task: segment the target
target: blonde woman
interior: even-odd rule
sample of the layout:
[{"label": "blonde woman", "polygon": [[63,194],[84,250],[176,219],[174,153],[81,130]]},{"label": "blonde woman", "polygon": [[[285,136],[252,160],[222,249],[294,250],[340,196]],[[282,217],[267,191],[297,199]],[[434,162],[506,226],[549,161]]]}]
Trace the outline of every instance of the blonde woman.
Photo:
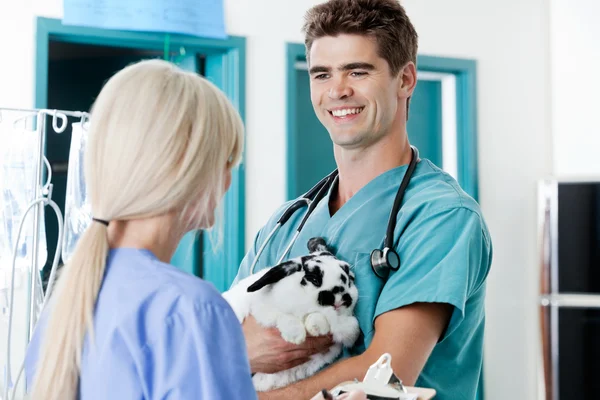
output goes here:
[{"label": "blonde woman", "polygon": [[65,266],[34,334],[26,355],[26,376],[31,398],[48,400],[95,399],[255,399],[243,334],[234,313],[213,286],[176,269],[169,262],[182,236],[189,231],[213,226],[215,210],[230,183],[230,173],[240,159],[243,145],[243,127],[239,115],[223,93],[202,77],[179,69],[167,62],[154,60],[137,63],[121,70],[106,83],[93,106],[86,159],[86,177],[94,220],[81,238],[70,262]]}]

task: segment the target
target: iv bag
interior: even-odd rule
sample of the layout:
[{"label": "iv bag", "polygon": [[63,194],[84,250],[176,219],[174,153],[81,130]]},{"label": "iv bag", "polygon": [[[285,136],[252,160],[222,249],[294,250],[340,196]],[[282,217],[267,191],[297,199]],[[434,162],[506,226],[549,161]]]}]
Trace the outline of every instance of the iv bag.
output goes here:
[{"label": "iv bag", "polygon": [[65,222],[64,237],[62,251],[62,258],[65,263],[69,261],[74,251],[77,242],[92,221],[91,209],[86,188],[84,168],[84,157],[87,141],[87,132],[89,125],[88,121],[82,125],[80,121],[79,123],[72,123],[72,134],[69,158],[67,181],[67,187],[65,201]]},{"label": "iv bag", "polygon": [[[35,215],[40,206],[34,208],[27,213],[23,228],[21,233],[21,237],[17,238],[21,221],[31,203],[35,200],[35,191],[37,186],[40,190],[39,195],[41,196],[41,182],[36,180],[36,168],[40,162],[39,155],[38,132],[26,129],[16,128],[10,121],[6,121],[0,125],[0,239],[0,268],[10,269],[12,265],[12,260],[15,243],[18,239],[16,268],[29,268],[33,259],[34,231],[34,223]],[[39,215],[39,237],[37,259],[37,267],[41,270],[45,265],[47,258],[47,248],[44,215],[43,210]]]}]

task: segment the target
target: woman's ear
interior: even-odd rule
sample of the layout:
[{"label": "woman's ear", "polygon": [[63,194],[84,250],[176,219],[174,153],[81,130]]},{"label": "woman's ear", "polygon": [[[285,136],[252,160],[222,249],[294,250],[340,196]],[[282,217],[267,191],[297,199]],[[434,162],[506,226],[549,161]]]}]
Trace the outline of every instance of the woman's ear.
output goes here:
[{"label": "woman's ear", "polygon": [[254,292],[259,290],[263,288],[264,286],[275,283],[288,276],[294,273],[302,270],[302,265],[296,261],[290,260],[278,265],[273,267],[268,271],[258,280],[248,287],[247,292]]}]

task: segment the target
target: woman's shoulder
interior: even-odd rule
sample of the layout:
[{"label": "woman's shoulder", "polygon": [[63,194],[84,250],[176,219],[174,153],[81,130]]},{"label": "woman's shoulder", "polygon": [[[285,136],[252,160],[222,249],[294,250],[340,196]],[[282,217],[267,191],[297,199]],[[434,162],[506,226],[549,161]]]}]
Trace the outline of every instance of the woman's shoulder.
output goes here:
[{"label": "woman's shoulder", "polygon": [[148,250],[130,249],[119,249],[111,252],[107,277],[106,286],[115,288],[115,293],[130,293],[126,296],[135,296],[138,300],[132,302],[145,309],[158,317],[180,312],[186,312],[208,308],[217,308],[227,312],[230,307],[213,284],[179,269],[171,264],[162,262]]},{"label": "woman's shoulder", "polygon": [[215,326],[222,326],[232,330],[239,329],[239,323],[232,309],[213,284],[179,269],[171,264],[162,262],[147,250],[131,249],[117,249],[110,252],[105,279],[98,299],[95,317],[97,341],[107,340],[112,341],[118,336],[120,343],[128,343],[128,351],[139,357],[158,346],[174,345],[170,338],[184,335],[194,335],[202,341],[206,339],[206,331]]}]

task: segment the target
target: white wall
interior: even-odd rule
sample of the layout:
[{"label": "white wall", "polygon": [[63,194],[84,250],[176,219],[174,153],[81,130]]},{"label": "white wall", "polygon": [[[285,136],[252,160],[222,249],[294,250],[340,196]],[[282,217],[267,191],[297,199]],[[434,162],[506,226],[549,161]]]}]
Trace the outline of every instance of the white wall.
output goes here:
[{"label": "white wall", "polygon": [[6,0],[0,0],[0,47],[2,51],[0,55],[0,107],[29,107],[33,105],[34,82],[34,67],[35,35],[33,8],[31,0],[18,1]]},{"label": "white wall", "polygon": [[[495,248],[493,271],[490,276],[487,306],[486,366],[486,398],[490,400],[504,398],[508,387],[524,399],[535,399],[536,325],[537,256],[536,239],[536,181],[552,173],[551,120],[557,125],[557,135],[554,139],[558,170],[585,169],[590,165],[571,163],[581,150],[564,126],[567,118],[550,120],[549,4],[543,0],[508,0],[501,2],[466,0],[451,2],[444,0],[403,0],[404,4],[419,33],[421,54],[471,58],[478,60],[478,111],[480,178],[480,201],[491,231]],[[319,0],[226,0],[226,20],[229,34],[247,36],[247,198],[247,233],[248,243],[273,210],[285,199],[285,83],[285,41],[302,42],[300,30],[304,11]],[[62,0],[0,0],[0,39],[3,53],[11,55],[0,64],[0,105],[24,106],[33,105],[34,15],[57,17],[62,16]],[[554,107],[564,107],[573,97],[567,82],[559,82],[558,73],[569,65],[558,63],[554,73],[555,95],[564,93],[564,98],[554,102]],[[566,43],[553,48],[553,61],[565,53]],[[565,9],[567,1],[553,0],[553,6]],[[578,140],[588,139],[582,126],[577,135]],[[19,36],[9,33],[18,27]],[[7,6],[11,11],[10,18],[6,18]],[[592,74],[593,62],[586,71]],[[18,78],[26,83],[16,83]]]},{"label": "white wall", "polygon": [[550,22],[553,28],[551,34],[552,113],[555,173],[563,177],[577,177],[600,176],[600,130],[597,117],[600,106],[598,95],[600,88],[600,27],[595,23],[600,15],[600,2],[592,0],[551,0]]}]

